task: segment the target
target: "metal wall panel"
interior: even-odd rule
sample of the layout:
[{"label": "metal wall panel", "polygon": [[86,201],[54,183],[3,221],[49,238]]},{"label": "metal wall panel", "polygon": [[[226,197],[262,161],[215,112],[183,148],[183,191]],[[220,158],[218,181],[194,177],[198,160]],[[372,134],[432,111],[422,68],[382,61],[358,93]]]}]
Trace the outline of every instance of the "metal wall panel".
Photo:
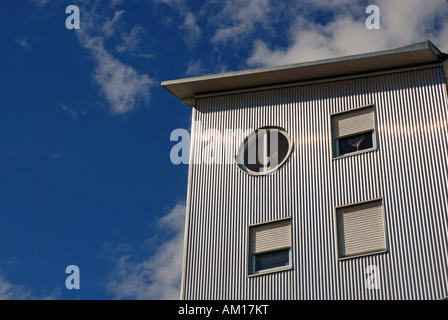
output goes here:
[{"label": "metal wall panel", "polygon": [[[232,138],[223,139],[223,148],[235,153],[245,137],[243,131],[271,125],[284,128],[290,135],[294,145],[290,158],[273,174],[265,176],[249,176],[233,164],[190,164],[185,252],[181,298],[190,299],[437,299],[448,295],[447,226],[448,114],[446,90],[441,66],[421,69],[295,86],[198,98],[193,114],[191,157],[197,162],[213,137],[212,129],[242,129]],[[336,207],[380,198],[383,200],[387,252],[344,260],[338,258]],[[292,241],[292,270],[249,277],[249,225],[291,217]],[[333,160],[332,153],[330,114],[374,104],[377,127],[377,150]],[[366,268],[371,265],[377,268],[378,289],[368,289]]]}]

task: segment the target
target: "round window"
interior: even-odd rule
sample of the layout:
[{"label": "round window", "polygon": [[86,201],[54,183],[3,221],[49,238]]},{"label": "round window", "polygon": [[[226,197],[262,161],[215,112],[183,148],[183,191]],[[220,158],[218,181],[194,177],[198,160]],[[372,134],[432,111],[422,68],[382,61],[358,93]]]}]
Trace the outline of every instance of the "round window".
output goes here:
[{"label": "round window", "polygon": [[289,156],[292,150],[292,143],[288,134],[285,130],[275,127],[265,127],[256,130],[247,137],[246,138],[239,150],[236,158],[238,166],[245,172],[252,175],[264,175],[273,172],[285,162]]}]

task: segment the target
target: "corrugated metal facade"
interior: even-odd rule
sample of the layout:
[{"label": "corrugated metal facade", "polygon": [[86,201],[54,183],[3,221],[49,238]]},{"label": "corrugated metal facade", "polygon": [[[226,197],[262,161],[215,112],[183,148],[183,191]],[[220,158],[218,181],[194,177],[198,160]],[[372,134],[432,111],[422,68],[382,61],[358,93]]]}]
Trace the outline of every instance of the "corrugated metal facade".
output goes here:
[{"label": "corrugated metal facade", "polygon": [[[447,219],[448,172],[448,114],[446,85],[441,65],[423,68],[292,86],[200,97],[196,99],[193,117],[191,156],[200,159],[201,152],[211,139],[206,135],[207,129],[255,129],[265,126],[279,126],[288,131],[294,144],[293,151],[287,162],[272,175],[254,177],[244,173],[234,164],[190,164],[185,251],[181,298],[188,299],[438,299],[448,295]],[[387,253],[342,260],[338,259],[336,207],[381,198],[384,206]],[[249,225],[290,217],[292,224],[292,270],[248,277],[249,261]],[[370,104],[374,104],[377,127],[377,150],[333,160],[330,115]],[[379,289],[369,290],[366,285],[366,268],[371,265],[377,266]],[[232,140],[224,139],[224,147],[236,152],[245,137],[242,133]]]}]

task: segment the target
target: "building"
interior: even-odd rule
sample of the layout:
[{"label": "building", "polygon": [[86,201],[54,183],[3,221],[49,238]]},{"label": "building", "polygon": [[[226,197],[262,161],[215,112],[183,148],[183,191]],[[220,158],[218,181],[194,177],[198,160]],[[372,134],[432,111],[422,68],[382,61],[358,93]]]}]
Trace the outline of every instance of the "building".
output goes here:
[{"label": "building", "polygon": [[[164,87],[192,108],[193,115],[181,299],[439,299],[448,296],[448,94],[447,89],[448,57],[428,41],[396,49],[333,59],[162,82]],[[220,144],[233,161],[219,161],[217,149],[212,152],[211,161],[200,161],[212,142]],[[230,135],[218,135],[225,132],[235,132]],[[258,156],[254,162],[253,149]]]}]

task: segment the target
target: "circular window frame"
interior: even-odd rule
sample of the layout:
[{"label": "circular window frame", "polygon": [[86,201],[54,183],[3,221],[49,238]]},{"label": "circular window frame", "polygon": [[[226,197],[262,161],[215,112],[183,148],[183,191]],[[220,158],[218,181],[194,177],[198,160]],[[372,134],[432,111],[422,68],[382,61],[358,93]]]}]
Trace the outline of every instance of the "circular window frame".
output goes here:
[{"label": "circular window frame", "polygon": [[[235,157],[235,161],[239,169],[246,174],[252,176],[263,176],[272,174],[278,170],[289,158],[292,152],[294,144],[288,132],[284,129],[280,127],[274,126],[264,126],[266,127],[261,127],[255,130],[245,137],[241,145],[238,149],[237,153]],[[287,152],[283,160],[279,162],[276,166],[266,171],[262,172],[256,172],[251,170],[245,165],[244,160],[244,155],[247,148],[254,140],[258,139],[259,135],[262,130],[277,130],[279,134],[281,134],[287,139],[289,147]]]}]

